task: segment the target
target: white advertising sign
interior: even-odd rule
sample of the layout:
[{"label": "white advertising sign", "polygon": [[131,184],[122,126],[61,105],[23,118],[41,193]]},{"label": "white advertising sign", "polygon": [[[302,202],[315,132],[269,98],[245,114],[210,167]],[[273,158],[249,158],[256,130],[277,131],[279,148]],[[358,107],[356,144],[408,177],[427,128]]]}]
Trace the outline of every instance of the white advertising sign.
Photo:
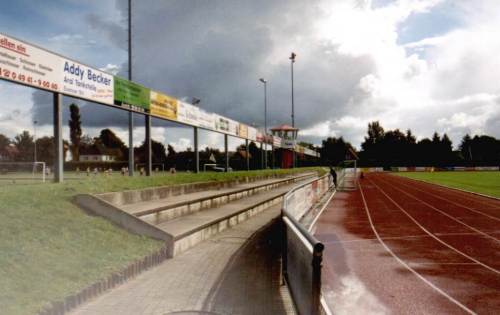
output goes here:
[{"label": "white advertising sign", "polygon": [[206,128],[212,130],[216,130],[215,122],[215,118],[213,113],[206,112],[205,110],[199,108],[198,113],[198,123],[200,127]]},{"label": "white advertising sign", "polygon": [[180,122],[195,126],[199,126],[199,122],[198,118],[199,114],[199,108],[184,102],[180,101],[179,100],[178,105],[177,120]]},{"label": "white advertising sign", "polygon": [[248,139],[252,141],[256,141],[257,135],[257,129],[254,128],[249,126],[248,129],[247,133],[248,135]]},{"label": "white advertising sign", "polygon": [[62,62],[62,58],[54,54],[4,35],[0,33],[0,76],[1,78],[51,91],[60,91],[61,76],[60,67]]},{"label": "white advertising sign", "polygon": [[239,122],[229,119],[228,118],[229,124],[229,134],[237,136],[239,136]]},{"label": "white advertising sign", "polygon": [[113,92],[114,86],[113,76],[103,72],[70,60],[64,60],[60,70],[63,74],[61,85],[61,92],[65,94],[71,95],[89,100],[112,105],[114,104],[114,96]]},{"label": "white advertising sign", "polygon": [[215,119],[215,123],[216,129],[217,131],[225,133],[229,133],[230,128],[229,123],[229,119],[223,116],[222,116],[215,114],[214,113]]}]

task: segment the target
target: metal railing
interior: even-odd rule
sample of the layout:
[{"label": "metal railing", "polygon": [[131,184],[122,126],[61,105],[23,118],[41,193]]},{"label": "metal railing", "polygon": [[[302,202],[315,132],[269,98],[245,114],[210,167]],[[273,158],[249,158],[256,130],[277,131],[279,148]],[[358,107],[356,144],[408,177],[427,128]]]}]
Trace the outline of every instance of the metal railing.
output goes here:
[{"label": "metal railing", "polygon": [[282,271],[284,280],[288,286],[297,310],[300,315],[318,315],[323,313],[321,302],[321,270],[324,245],[313,236],[309,232],[300,222],[300,221],[313,207],[317,202],[333,185],[331,177],[329,174],[307,182],[294,188],[284,196],[282,212],[283,228],[283,238]]}]

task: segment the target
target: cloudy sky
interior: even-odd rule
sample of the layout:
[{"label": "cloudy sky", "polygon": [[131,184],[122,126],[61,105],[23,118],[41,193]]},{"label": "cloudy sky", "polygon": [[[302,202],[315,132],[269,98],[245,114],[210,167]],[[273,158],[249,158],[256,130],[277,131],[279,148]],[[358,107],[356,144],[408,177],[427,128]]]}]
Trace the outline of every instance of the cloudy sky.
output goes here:
[{"label": "cloudy sky", "polygon": [[[291,95],[289,54],[296,52],[295,86],[296,125],[302,129],[302,139],[316,143],[328,136],[342,136],[359,148],[369,121],[379,120],[385,128],[411,129],[419,138],[430,137],[434,131],[448,133],[456,145],[464,133],[487,134],[500,138],[500,4],[499,0],[357,0],[305,1],[301,0],[207,1],[181,0],[173,1],[133,0],[133,72],[135,81],[179,98],[189,99],[194,96],[202,100],[201,107],[249,124],[263,125],[263,89],[260,77],[268,79],[268,124],[290,123]],[[0,2],[0,31],[34,43],[93,66],[124,74],[126,70],[126,0],[77,1],[73,0],[19,0]],[[51,99],[50,94],[0,81],[0,133],[12,136],[24,129],[32,130],[32,120],[38,120],[38,134],[51,134]],[[77,101],[82,107],[84,132],[94,136],[103,127],[110,127],[126,140],[127,113],[93,104]],[[153,139],[174,144],[180,150],[192,144],[192,130],[154,120]],[[204,145],[221,146],[222,136],[206,132],[200,141]],[[142,118],[137,115],[136,142],[143,141]],[[76,101],[68,98],[65,103]]]}]

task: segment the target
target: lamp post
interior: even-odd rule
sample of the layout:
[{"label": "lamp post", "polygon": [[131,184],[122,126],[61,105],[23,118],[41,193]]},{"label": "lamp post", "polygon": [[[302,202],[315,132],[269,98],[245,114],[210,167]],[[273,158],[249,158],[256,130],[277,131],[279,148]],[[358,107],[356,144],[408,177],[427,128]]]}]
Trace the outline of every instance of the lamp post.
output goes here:
[{"label": "lamp post", "polygon": [[[267,80],[263,78],[261,78],[258,80],[264,84],[264,132],[265,142],[267,141]],[[265,143],[264,153],[264,168],[267,169],[267,143]]]},{"label": "lamp post", "polygon": [[37,162],[37,152],[36,135],[36,130],[37,120],[35,120],[33,121],[34,125],[34,162]]},{"label": "lamp post", "polygon": [[[293,66],[295,62],[296,54],[292,52],[290,57],[289,58],[291,61],[291,96],[292,114],[291,112],[292,125],[293,129],[295,126],[294,107],[294,75]],[[296,159],[295,148],[293,148],[293,166],[295,169]],[[295,140],[294,138],[294,142],[295,144]]]}]

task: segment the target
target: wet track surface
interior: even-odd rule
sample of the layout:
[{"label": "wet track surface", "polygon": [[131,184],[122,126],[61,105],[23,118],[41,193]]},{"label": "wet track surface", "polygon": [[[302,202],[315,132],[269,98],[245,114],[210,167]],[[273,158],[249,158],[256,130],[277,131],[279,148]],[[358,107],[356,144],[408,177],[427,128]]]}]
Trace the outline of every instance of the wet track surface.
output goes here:
[{"label": "wet track surface", "polygon": [[340,314],[494,314],[500,314],[500,201],[387,174],[367,174],[360,182],[360,189],[348,192],[338,192],[332,200],[318,221],[315,230],[315,236],[325,244],[323,282],[323,294],[334,312]]}]

